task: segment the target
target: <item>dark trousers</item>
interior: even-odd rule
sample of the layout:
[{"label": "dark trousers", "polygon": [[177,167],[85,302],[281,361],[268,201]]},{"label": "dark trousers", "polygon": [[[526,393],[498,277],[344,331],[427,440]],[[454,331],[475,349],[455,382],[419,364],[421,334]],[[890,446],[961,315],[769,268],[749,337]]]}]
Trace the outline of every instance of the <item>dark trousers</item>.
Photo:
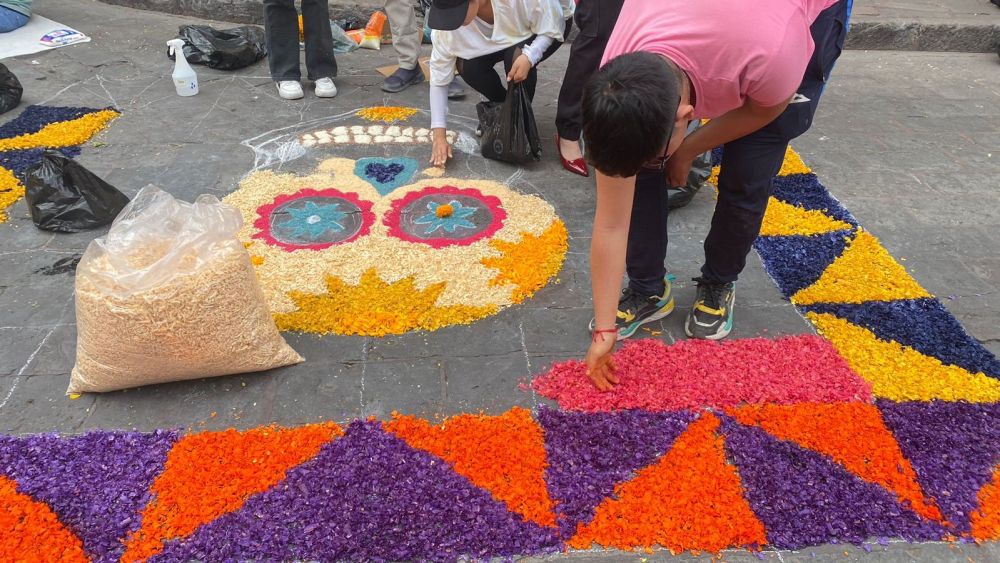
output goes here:
[{"label": "dark trousers", "polygon": [[574,16],[579,32],[571,47],[569,59],[559,94],[556,118],[556,125],[559,136],[564,139],[576,140],[580,138],[582,126],[581,103],[584,85],[597,69],[622,7],[624,0],[580,0],[576,7]]},{"label": "dark trousers", "polygon": [[[507,89],[494,67],[502,61],[504,65],[504,76],[509,72],[516,57],[523,45],[530,44],[535,38],[534,36],[524,42],[499,51],[471,59],[459,59],[458,64],[458,72],[469,86],[484,96],[490,101],[499,103],[505,101]],[[529,99],[533,99],[537,84],[537,66],[552,55],[563,43],[555,40],[544,53],[540,61],[529,72],[523,84]],[[569,34],[572,26],[572,19],[566,19],[564,37]]]},{"label": "dark trousers", "polygon": [[[263,5],[270,72],[273,80],[277,81],[290,80],[298,81],[301,77],[298,32],[298,16],[292,0],[264,0]],[[337,75],[337,66],[334,56],[332,35],[328,10],[328,0],[302,0],[302,8],[307,75],[310,80],[328,77],[332,78]]]},{"label": "dark trousers", "polygon": [[[745,266],[746,258],[758,234],[773,186],[774,178],[780,170],[789,141],[809,129],[821,94],[834,64],[842,50],[847,27],[849,0],[842,0],[819,15],[810,29],[816,46],[798,91],[809,102],[793,103],[777,118],[762,129],[724,145],[719,182],[719,193],[709,233],[704,243],[705,261],[701,271],[703,278],[722,283],[735,282]],[[667,244],[667,186],[663,171],[643,170],[637,176],[627,252],[627,269],[630,286],[636,291],[647,295],[662,292]]]}]

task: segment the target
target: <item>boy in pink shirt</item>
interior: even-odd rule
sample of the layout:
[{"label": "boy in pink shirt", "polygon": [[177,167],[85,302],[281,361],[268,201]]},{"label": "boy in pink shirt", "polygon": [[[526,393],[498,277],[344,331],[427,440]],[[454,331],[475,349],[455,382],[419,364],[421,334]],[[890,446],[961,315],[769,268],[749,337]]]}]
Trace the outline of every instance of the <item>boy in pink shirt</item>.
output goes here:
[{"label": "boy in pink shirt", "polygon": [[[592,342],[587,355],[588,376],[603,391],[617,382],[610,359],[616,340],[630,337],[642,324],[660,319],[673,311],[674,303],[664,264],[667,245],[667,186],[684,184],[695,155],[724,146],[719,183],[719,197],[705,245],[705,262],[697,281],[697,296],[684,325],[688,337],[722,339],[731,332],[736,281],[757,234],[789,141],[808,130],[819,98],[846,36],[851,0],[626,0],[603,57],[602,68],[586,85],[582,107],[584,137],[590,162],[597,170],[597,201],[591,250],[591,271],[595,317],[591,324]],[[711,118],[708,124],[685,138],[685,130],[692,119]],[[627,269],[629,286],[618,295],[622,277]]]}]

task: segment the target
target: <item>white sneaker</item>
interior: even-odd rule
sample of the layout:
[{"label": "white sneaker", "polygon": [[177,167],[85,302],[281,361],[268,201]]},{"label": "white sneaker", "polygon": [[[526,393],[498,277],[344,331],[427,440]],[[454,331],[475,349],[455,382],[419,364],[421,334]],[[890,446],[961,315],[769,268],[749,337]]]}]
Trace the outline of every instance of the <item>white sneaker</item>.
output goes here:
[{"label": "white sneaker", "polygon": [[324,77],[315,81],[315,93],[317,97],[324,98],[331,98],[336,96],[338,92],[336,87],[332,79],[328,77]]},{"label": "white sneaker", "polygon": [[287,100],[292,100],[304,98],[304,93],[301,84],[297,81],[286,80],[277,82],[277,87],[280,97]]}]

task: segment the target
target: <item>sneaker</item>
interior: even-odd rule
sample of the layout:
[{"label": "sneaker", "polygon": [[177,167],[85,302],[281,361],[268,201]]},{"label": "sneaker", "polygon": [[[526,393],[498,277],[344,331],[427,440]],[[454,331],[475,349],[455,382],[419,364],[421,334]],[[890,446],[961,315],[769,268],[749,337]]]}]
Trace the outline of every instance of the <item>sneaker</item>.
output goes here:
[{"label": "sneaker", "polygon": [[410,86],[422,83],[424,79],[423,73],[419,66],[412,69],[407,69],[399,68],[392,74],[385,79],[381,88],[384,92],[397,93],[402,91]]},{"label": "sneaker", "polygon": [[297,81],[287,80],[277,82],[277,87],[280,97],[287,100],[303,99],[304,93],[301,84]]},{"label": "sneaker", "polygon": [[331,98],[336,96],[338,92],[332,78],[324,77],[315,81],[315,93],[317,97],[324,98]]},{"label": "sneaker", "polygon": [[[622,290],[617,313],[616,328],[618,329],[617,340],[623,340],[629,338],[638,330],[641,325],[659,320],[669,315],[674,310],[674,300],[672,294],[672,282],[674,278],[671,274],[664,279],[665,287],[662,295],[640,295],[628,287]],[[595,319],[591,319],[589,327],[591,333],[595,327]]]},{"label": "sneaker", "polygon": [[693,280],[697,283],[697,294],[695,302],[685,322],[685,332],[688,337],[701,339],[718,340],[727,336],[731,331],[733,324],[733,311],[735,296],[735,290],[734,283],[717,283],[700,277]]},{"label": "sneaker", "polygon": [[456,76],[448,86],[448,99],[451,100],[463,99],[466,95],[466,90],[458,76]]}]

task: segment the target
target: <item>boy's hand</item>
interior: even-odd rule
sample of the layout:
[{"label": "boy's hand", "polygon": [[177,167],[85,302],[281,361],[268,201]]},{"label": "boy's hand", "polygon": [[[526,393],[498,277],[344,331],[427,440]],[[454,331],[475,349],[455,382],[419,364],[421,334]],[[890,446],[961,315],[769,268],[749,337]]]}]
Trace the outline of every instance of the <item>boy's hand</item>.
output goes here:
[{"label": "boy's hand", "polygon": [[616,343],[616,334],[596,333],[588,351],[586,357],[587,376],[599,391],[609,391],[614,389],[614,385],[618,384],[619,380],[616,374],[616,367],[611,356]]},{"label": "boy's hand", "polygon": [[432,154],[430,162],[433,166],[444,168],[447,160],[453,157],[452,148],[447,140],[445,128],[436,128],[432,130],[433,143],[432,148]]},{"label": "boy's hand", "polygon": [[666,164],[666,171],[668,187],[681,187],[686,186],[690,172],[695,156],[688,156],[682,145],[675,154],[671,155]]},{"label": "boy's hand", "polygon": [[527,55],[521,54],[513,63],[510,71],[507,76],[508,83],[518,83],[524,81],[527,77],[533,65]]}]

